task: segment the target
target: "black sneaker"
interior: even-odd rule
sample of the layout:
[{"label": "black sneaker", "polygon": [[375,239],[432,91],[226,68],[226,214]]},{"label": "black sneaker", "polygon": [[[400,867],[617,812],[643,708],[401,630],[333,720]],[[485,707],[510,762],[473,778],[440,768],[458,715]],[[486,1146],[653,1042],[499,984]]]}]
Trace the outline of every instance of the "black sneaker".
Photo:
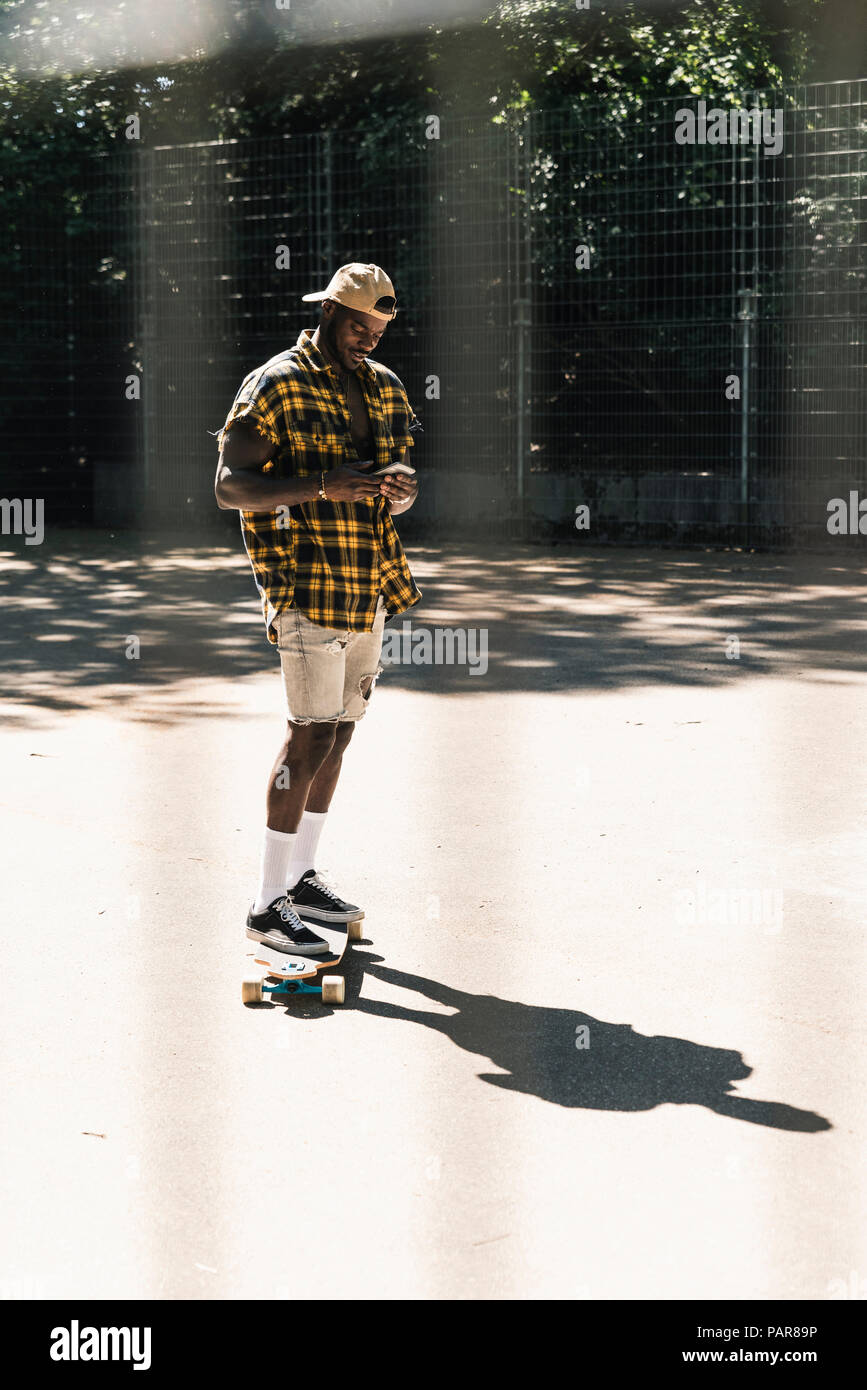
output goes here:
[{"label": "black sneaker", "polygon": [[287,895],[274,899],[265,912],[254,914],[251,908],[248,913],[246,934],[248,938],[268,946],[280,952],[308,957],[316,957],[329,954],[332,950],[328,943],[305,926],[296,913]]},{"label": "black sneaker", "polygon": [[363,914],[359,908],[343,900],[312,869],[305,872],[295,886],[290,888],[288,892],[295,910],[304,917],[325,922],[338,922],[343,923],[361,918]]}]

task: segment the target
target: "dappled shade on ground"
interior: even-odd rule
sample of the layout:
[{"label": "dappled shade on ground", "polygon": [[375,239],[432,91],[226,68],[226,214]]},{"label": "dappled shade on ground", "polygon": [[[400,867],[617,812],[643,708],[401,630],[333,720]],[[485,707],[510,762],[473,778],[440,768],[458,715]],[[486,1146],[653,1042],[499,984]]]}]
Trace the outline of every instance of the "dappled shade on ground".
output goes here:
[{"label": "dappled shade on ground", "polygon": [[[452,694],[601,690],[641,684],[702,685],[785,670],[805,680],[847,679],[866,670],[864,567],[851,555],[786,557],[737,552],[636,550],[511,543],[496,547],[409,547],[409,559],[424,596],[415,608],[390,620],[386,632],[453,627],[487,631],[487,669],[472,675],[468,665],[389,664],[384,679],[391,686]],[[266,642],[259,601],[242,546],[191,545],[96,532],[61,532],[35,548],[17,538],[0,553],[0,601],[2,608],[0,691],[11,719],[26,720],[29,701],[58,712],[110,707],[173,723],[208,710],[199,682],[212,676],[233,680],[243,707],[243,679],[278,670],[276,653]],[[141,643],[138,658],[126,656],[133,636]],[[739,641],[738,659],[728,657],[732,636]]]}]

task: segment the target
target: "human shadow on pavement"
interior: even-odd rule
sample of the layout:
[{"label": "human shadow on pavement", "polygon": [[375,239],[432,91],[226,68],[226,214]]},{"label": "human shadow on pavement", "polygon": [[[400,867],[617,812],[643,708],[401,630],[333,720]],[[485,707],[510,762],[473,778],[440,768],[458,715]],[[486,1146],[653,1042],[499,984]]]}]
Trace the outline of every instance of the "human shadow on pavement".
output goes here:
[{"label": "human shadow on pavement", "polygon": [[732,1093],[732,1084],[749,1076],[752,1070],[737,1051],[697,1044],[681,1038],[638,1034],[627,1024],[611,1024],[576,1010],[531,1005],[487,995],[477,995],[371,961],[364,962],[369,975],[458,1011],[452,1015],[359,997],[354,1005],[368,1014],[430,1026],[470,1053],[486,1055],[504,1073],[480,1072],[478,1078],[499,1088],[524,1093],[566,1107],[621,1111],[646,1111],[664,1103],[701,1105],[721,1115],[777,1129],[811,1133],[833,1128],[824,1117],[780,1102],[750,1099]]}]

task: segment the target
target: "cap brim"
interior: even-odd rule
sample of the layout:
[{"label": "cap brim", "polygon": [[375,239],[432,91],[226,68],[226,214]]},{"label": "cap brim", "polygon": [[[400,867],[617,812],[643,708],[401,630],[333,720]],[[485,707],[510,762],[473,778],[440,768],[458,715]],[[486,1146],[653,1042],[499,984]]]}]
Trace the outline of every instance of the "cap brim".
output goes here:
[{"label": "cap brim", "polygon": [[[305,294],[300,298],[305,302],[316,302],[330,299],[335,303],[341,304],[345,308],[353,309],[351,305],[347,305],[334,294],[325,291]],[[385,314],[373,309],[359,312],[364,312],[385,323],[390,322],[398,311],[397,304],[391,314]]]}]

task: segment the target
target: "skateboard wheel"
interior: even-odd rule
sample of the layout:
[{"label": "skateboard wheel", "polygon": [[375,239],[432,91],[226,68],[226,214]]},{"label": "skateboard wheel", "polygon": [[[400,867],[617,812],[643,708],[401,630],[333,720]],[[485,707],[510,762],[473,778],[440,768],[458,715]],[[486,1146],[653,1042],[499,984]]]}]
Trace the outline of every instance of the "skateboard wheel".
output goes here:
[{"label": "skateboard wheel", "polygon": [[261,978],[257,977],[246,977],[242,982],[242,1000],[243,1004],[261,1003],[263,999],[262,982]]},{"label": "skateboard wheel", "polygon": [[323,1003],[340,1004],[344,1002],[345,994],[345,982],[342,976],[323,976],[321,981],[322,999]]},{"label": "skateboard wheel", "polygon": [[363,919],[357,919],[347,923],[347,939],[350,941],[357,941],[362,939],[364,935]]}]

